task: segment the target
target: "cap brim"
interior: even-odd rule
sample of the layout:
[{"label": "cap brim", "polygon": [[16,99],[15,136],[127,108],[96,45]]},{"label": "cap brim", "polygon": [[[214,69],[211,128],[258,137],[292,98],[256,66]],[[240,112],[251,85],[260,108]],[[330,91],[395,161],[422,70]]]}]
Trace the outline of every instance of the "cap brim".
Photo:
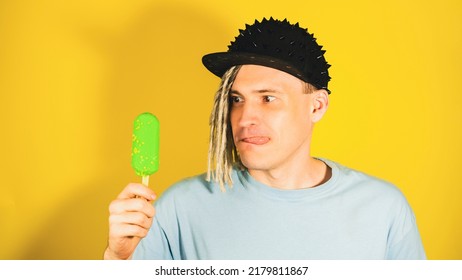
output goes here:
[{"label": "cap brim", "polygon": [[311,82],[303,74],[290,64],[284,61],[267,56],[252,53],[236,52],[221,52],[217,53],[213,53],[203,56],[202,62],[207,69],[215,75],[221,78],[225,72],[232,66],[249,64],[258,65],[274,68],[292,75],[298,78],[307,82]]}]

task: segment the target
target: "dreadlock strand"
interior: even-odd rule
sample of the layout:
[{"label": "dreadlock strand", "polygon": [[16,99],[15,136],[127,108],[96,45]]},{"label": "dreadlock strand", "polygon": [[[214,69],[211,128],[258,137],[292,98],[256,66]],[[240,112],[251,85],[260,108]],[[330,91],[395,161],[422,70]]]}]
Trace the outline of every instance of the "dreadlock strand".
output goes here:
[{"label": "dreadlock strand", "polygon": [[[210,119],[210,132],[209,147],[207,181],[213,180],[217,182],[224,193],[225,190],[225,185],[227,184],[232,187],[232,182],[231,173],[235,157],[230,149],[230,142],[232,142],[232,136],[230,139],[229,124],[229,93],[235,78],[240,67],[234,66],[229,69],[223,76],[219,88],[216,93],[214,99],[214,105]],[[216,167],[212,172],[212,166]],[[234,147],[233,142],[231,147]]]}]

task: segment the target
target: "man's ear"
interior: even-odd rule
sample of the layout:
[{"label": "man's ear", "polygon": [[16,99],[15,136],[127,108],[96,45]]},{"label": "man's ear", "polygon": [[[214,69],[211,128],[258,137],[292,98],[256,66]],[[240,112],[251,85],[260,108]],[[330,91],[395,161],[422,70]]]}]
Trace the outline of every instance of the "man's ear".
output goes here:
[{"label": "man's ear", "polygon": [[322,119],[322,118],[327,110],[329,103],[328,93],[325,89],[321,89],[312,93],[312,102],[311,115],[312,122],[317,122]]}]

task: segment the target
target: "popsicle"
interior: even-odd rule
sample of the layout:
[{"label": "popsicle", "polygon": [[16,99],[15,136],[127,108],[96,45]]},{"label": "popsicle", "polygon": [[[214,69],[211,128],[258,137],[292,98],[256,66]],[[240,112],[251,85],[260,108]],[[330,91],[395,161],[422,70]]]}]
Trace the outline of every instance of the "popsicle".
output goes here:
[{"label": "popsicle", "polygon": [[149,181],[149,176],[156,172],[159,167],[159,121],[153,114],[146,112],[137,116],[134,122],[132,141],[131,165],[137,175],[142,177],[142,183],[148,187]]}]

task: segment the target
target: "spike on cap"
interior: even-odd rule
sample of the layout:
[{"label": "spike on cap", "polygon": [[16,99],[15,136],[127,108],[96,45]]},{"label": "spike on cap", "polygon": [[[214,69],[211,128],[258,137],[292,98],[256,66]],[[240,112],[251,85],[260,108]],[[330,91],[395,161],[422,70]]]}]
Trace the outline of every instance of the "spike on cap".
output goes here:
[{"label": "spike on cap", "polygon": [[274,68],[288,73],[307,82],[320,89],[325,89],[330,93],[328,87],[328,83],[331,79],[328,73],[328,69],[330,66],[326,61],[324,55],[325,51],[317,42],[314,34],[310,34],[306,28],[300,28],[299,23],[291,24],[286,18],[282,21],[273,19],[271,16],[270,19],[263,18],[260,23],[257,19],[252,25],[246,24],[244,30],[239,29],[239,35],[229,44],[227,52],[212,53],[205,55],[202,59],[204,66],[214,74],[220,77],[231,67],[236,65],[255,64]]}]

